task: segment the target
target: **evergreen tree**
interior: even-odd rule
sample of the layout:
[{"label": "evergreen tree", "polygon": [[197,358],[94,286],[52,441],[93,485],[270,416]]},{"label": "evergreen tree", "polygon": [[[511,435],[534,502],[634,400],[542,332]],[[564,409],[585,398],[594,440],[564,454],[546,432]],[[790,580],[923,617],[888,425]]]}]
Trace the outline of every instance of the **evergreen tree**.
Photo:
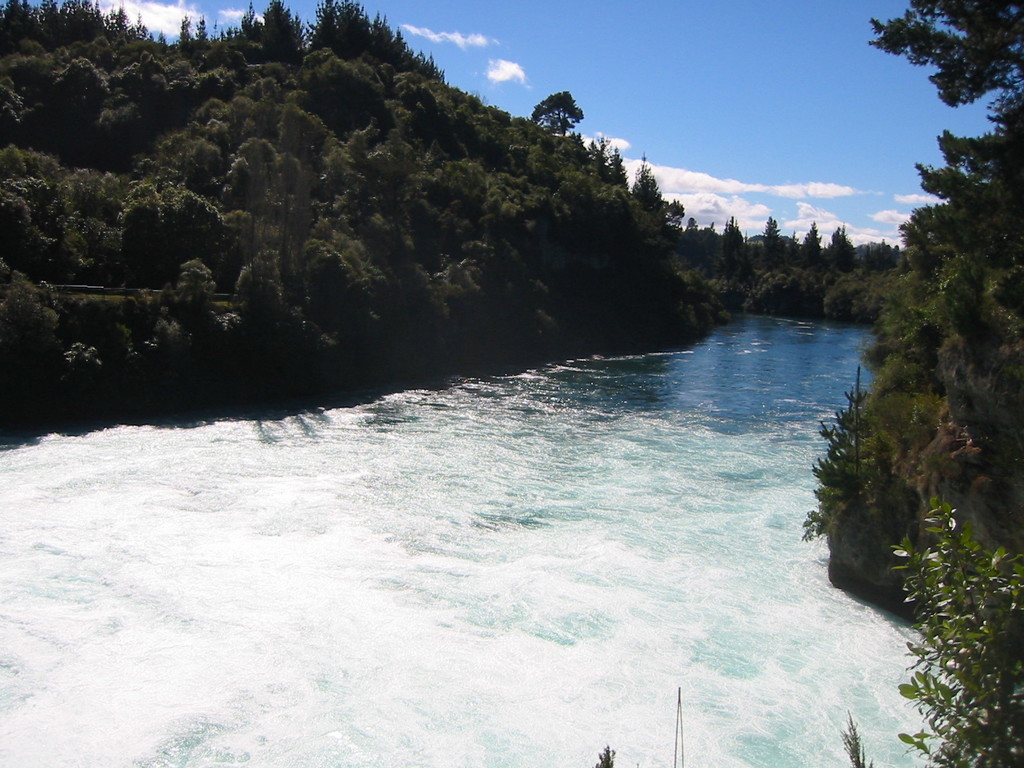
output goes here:
[{"label": "evergreen tree", "polygon": [[281,0],[271,0],[264,12],[260,36],[265,59],[269,61],[277,61],[292,64],[301,63],[304,39],[301,21],[286,8]]},{"label": "evergreen tree", "polygon": [[[919,165],[923,189],[947,201],[945,205],[919,209],[905,228],[909,242],[913,244],[912,263],[924,264],[917,256],[928,250],[926,244],[942,243],[955,257],[959,265],[950,270],[986,282],[1020,283],[1024,274],[1024,218],[1018,214],[1024,207],[1024,177],[1020,173],[1024,144],[1024,14],[1019,3],[958,0],[914,0],[904,16],[883,23],[872,19],[876,37],[872,44],[890,53],[903,55],[915,64],[936,68],[929,79],[936,85],[941,100],[953,107],[993,95],[989,117],[994,130],[979,138],[962,138],[946,132],[938,140],[947,166],[940,168]],[[1024,316],[1024,296],[995,289],[989,295],[1019,316]],[[946,279],[944,289],[947,293],[959,291],[958,281]]]},{"label": "evergreen tree", "polygon": [[341,47],[341,11],[336,0],[322,0],[316,9],[316,20],[310,30],[310,50],[329,49],[340,55]]},{"label": "evergreen tree", "polygon": [[644,156],[640,166],[637,170],[631,190],[632,195],[638,202],[643,210],[654,213],[660,212],[664,209],[666,204],[661,194],[660,188],[650,165]]},{"label": "evergreen tree", "polygon": [[532,121],[560,135],[565,135],[578,123],[584,119],[584,113],[567,90],[549,96],[536,105],[531,116]]},{"label": "evergreen tree", "polygon": [[744,279],[749,276],[749,263],[747,259],[747,254],[745,238],[734,217],[731,217],[727,223],[722,236],[722,247],[718,270],[719,276],[728,279]]},{"label": "evergreen tree", "polygon": [[856,250],[848,237],[845,224],[834,230],[830,244],[826,250],[825,259],[827,264],[841,272],[851,272],[855,266]]},{"label": "evergreen tree", "polygon": [[800,247],[799,255],[801,263],[806,267],[813,269],[821,266],[822,256],[821,238],[815,221],[811,226]]},{"label": "evergreen tree", "polygon": [[782,263],[785,257],[785,244],[781,236],[778,224],[773,217],[768,217],[763,233],[764,263],[765,269],[770,270],[778,268]]},{"label": "evergreen tree", "polygon": [[604,750],[599,755],[599,761],[593,768],[614,768],[615,751],[610,749],[607,745]]},{"label": "evergreen tree", "polygon": [[261,41],[262,35],[262,21],[256,14],[251,1],[246,11],[243,15],[240,21],[240,31],[243,38],[252,42],[257,43]]}]

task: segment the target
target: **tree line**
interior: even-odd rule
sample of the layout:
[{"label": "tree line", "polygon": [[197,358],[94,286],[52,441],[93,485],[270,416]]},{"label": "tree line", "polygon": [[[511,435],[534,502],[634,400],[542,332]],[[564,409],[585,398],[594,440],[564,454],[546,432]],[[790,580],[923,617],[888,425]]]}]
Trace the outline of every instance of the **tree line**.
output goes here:
[{"label": "tree line", "polygon": [[676,246],[676,252],[685,262],[709,278],[730,310],[765,314],[818,318],[871,323],[878,317],[886,293],[903,261],[900,247],[882,243],[854,247],[844,226],[839,226],[825,245],[815,222],[802,239],[782,233],[776,220],[769,217],[762,232],[752,237],[745,236],[735,218],[730,218],[720,233],[713,226],[699,227],[694,218],[689,219]]}]

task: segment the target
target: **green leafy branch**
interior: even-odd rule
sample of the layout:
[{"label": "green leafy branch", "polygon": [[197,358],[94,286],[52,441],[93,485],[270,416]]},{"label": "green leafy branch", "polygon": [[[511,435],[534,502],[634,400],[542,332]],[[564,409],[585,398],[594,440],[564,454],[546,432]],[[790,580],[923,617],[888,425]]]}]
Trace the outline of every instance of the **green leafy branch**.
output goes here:
[{"label": "green leafy branch", "polygon": [[907,598],[918,605],[921,640],[907,644],[915,659],[913,678],[899,689],[926,716],[931,732],[899,735],[902,741],[929,757],[929,764],[946,768],[999,768],[1024,764],[1024,557],[1009,555],[1003,547],[990,552],[975,539],[969,523],[960,521],[952,507],[933,499],[933,510],[926,529],[935,542],[925,549],[915,549],[907,539],[894,552],[905,560]]}]

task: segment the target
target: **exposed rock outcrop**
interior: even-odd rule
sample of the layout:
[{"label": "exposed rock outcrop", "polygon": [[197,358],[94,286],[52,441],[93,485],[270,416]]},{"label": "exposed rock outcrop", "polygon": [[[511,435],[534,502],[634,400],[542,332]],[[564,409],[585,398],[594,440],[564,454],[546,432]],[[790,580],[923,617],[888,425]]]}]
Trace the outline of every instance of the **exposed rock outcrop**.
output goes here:
[{"label": "exposed rock outcrop", "polygon": [[848,505],[837,519],[827,536],[830,553],[828,575],[832,584],[860,598],[903,616],[909,616],[909,607],[904,601],[905,596],[900,573],[892,568],[900,563],[893,553],[893,545],[917,533],[916,496],[908,492],[903,499],[891,499],[892,505],[885,511],[874,509],[862,499]]},{"label": "exposed rock outcrop", "polygon": [[921,458],[920,494],[925,502],[936,496],[960,511],[965,520],[969,520],[979,541],[990,548],[1002,546],[1013,552],[1024,552],[1024,342],[1010,345],[991,342],[976,344],[952,343],[940,352],[938,374],[946,389],[950,423],[924,451]]},{"label": "exposed rock outcrop", "polygon": [[946,394],[947,405],[943,419],[929,444],[894,468],[895,476],[885,490],[847,504],[835,518],[827,534],[830,551],[829,575],[833,584],[875,604],[906,615],[900,572],[892,569],[898,562],[891,550],[907,536],[921,546],[927,543],[924,521],[936,497],[956,508],[961,519],[970,522],[977,539],[990,550],[1001,546],[1012,552],[1024,552],[1024,343],[1002,344],[995,340],[970,344],[960,340],[941,349],[937,374]]}]

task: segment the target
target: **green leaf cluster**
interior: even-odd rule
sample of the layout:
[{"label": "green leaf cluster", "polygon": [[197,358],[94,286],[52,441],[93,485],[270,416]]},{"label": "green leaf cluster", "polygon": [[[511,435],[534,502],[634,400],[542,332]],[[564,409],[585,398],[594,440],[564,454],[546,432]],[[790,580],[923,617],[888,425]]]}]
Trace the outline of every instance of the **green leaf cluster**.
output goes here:
[{"label": "green leaf cluster", "polygon": [[914,702],[926,717],[931,731],[899,737],[929,757],[929,764],[946,768],[1002,768],[1024,764],[1024,556],[1010,556],[1005,549],[987,550],[975,540],[969,523],[961,522],[950,506],[933,499],[933,516],[928,521],[929,546],[917,548],[907,539],[896,553],[905,559],[907,598],[917,604],[920,639],[909,644],[917,668],[910,682],[899,687],[902,694]]}]

